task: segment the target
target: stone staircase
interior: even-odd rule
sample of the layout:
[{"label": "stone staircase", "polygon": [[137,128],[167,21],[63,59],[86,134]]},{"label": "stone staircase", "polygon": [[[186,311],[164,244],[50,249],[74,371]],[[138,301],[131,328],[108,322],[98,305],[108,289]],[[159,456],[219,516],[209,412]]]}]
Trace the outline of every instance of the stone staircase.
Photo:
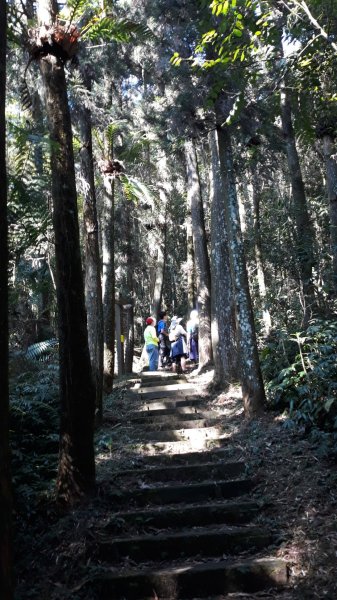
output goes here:
[{"label": "stone staircase", "polygon": [[254,524],[263,509],[252,497],[254,482],[248,477],[245,463],[241,460],[233,460],[229,431],[221,423],[218,413],[208,409],[203,398],[197,396],[195,388],[179,376],[163,372],[141,374],[141,383],[128,393],[134,401],[134,409],[127,419],[126,425],[133,430],[132,451],[142,456],[133,468],[114,473],[114,483],[105,499],[112,509],[104,528],[97,536],[95,559],[97,568],[85,587],[91,599],[105,600],[181,600],[191,598],[218,598],[234,592],[252,593],[265,589],[280,590],[287,582],[287,566],[284,561],[271,557],[278,542],[277,534]]}]

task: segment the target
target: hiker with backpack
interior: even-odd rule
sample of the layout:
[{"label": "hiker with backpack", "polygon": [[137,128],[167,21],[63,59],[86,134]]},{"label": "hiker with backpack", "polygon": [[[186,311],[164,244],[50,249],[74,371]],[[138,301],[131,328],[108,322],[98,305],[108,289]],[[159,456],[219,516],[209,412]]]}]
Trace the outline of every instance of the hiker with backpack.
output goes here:
[{"label": "hiker with backpack", "polygon": [[169,339],[168,325],[167,323],[168,317],[166,311],[159,311],[159,320],[157,326],[157,333],[159,340],[159,347],[160,367],[163,368],[167,366],[171,366],[170,352],[171,346]]},{"label": "hiker with backpack", "polygon": [[171,350],[170,354],[172,362],[172,371],[176,372],[181,369],[182,372],[185,372],[186,360],[188,356],[187,339],[187,333],[180,323],[181,323],[182,319],[175,315],[172,319],[169,331],[169,339],[171,343]]}]

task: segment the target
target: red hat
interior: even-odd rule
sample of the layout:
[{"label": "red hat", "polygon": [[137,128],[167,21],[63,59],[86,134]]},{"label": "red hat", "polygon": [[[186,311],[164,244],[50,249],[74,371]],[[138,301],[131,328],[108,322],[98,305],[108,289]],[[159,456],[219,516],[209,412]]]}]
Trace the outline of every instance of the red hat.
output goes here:
[{"label": "red hat", "polygon": [[149,325],[151,325],[154,321],[155,320],[151,317],[148,317],[146,320],[146,324]]}]

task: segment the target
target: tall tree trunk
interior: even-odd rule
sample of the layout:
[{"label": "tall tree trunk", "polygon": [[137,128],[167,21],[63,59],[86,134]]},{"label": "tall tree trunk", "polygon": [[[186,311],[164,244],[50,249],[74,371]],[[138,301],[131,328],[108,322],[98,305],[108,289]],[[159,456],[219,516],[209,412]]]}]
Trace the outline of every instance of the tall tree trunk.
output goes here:
[{"label": "tall tree trunk", "polygon": [[215,365],[214,384],[225,389],[237,376],[238,372],[237,363],[238,359],[236,339],[235,308],[229,257],[228,238],[226,228],[224,186],[220,163],[217,131],[213,129],[209,135],[209,142],[211,154],[210,185],[211,207],[211,294],[212,316],[212,337],[214,364]]},{"label": "tall tree trunk", "polygon": [[164,279],[165,263],[165,258],[164,247],[166,235],[164,235],[164,241],[162,240],[158,241],[157,250],[157,258],[155,267],[154,278],[154,282],[152,296],[151,306],[150,311],[157,319],[160,308],[162,300],[163,283]]},{"label": "tall tree trunk", "polygon": [[171,192],[170,175],[168,168],[166,154],[158,161],[158,175],[160,176],[159,187],[160,210],[158,214],[158,243],[157,247],[158,255],[155,273],[154,288],[151,306],[151,313],[157,318],[159,312],[161,307],[165,272],[166,266],[166,251],[167,229],[167,209]]},{"label": "tall tree trunk", "polygon": [[103,266],[102,291],[103,299],[104,331],[104,388],[107,393],[111,392],[113,386],[115,345],[115,281],[114,258],[114,186],[114,179],[110,176],[104,176],[104,193],[102,213],[102,244]]},{"label": "tall tree trunk", "polygon": [[[89,350],[96,393],[96,421],[100,422],[102,418],[103,370],[103,313],[100,256],[99,251],[98,226],[92,147],[91,112],[85,107],[80,105],[78,115],[81,140],[81,179],[83,183],[83,209],[85,252],[85,296],[87,313]],[[90,89],[90,84],[87,80],[86,85]]]},{"label": "tall tree trunk", "polygon": [[[92,489],[95,482],[95,471],[93,434],[95,395],[89,354],[81,259],[71,124],[64,67],[63,62],[51,53],[40,58],[39,62],[44,88],[46,108],[51,141],[51,154],[53,217],[55,237],[56,276],[59,328],[61,424],[60,439],[60,454],[57,487],[59,499],[67,503],[74,502],[82,493]],[[56,18],[55,4],[46,0],[37,4],[40,25],[50,25]]]},{"label": "tall tree trunk", "polygon": [[189,309],[190,308],[194,309],[196,305],[196,294],[195,271],[195,262],[194,255],[193,238],[192,225],[191,212],[191,208],[188,204],[187,208],[186,225],[186,231],[187,259],[187,297]]},{"label": "tall tree trunk", "polygon": [[134,309],[133,304],[124,305],[125,315],[125,339],[124,344],[125,366],[125,373],[132,373],[133,369],[134,343]]},{"label": "tall tree trunk", "polygon": [[256,165],[254,165],[251,171],[252,181],[253,217],[255,258],[257,270],[257,277],[259,294],[262,305],[264,329],[266,336],[270,333],[271,327],[271,319],[269,310],[266,301],[267,292],[266,292],[264,264],[262,250],[262,248],[260,214],[260,186],[258,173],[256,171]]},{"label": "tall tree trunk", "polygon": [[299,159],[296,144],[295,134],[292,122],[292,114],[291,101],[288,89],[284,83],[281,90],[281,111],[282,131],[285,140],[289,172],[291,182],[296,228],[297,250],[297,254],[302,292],[303,312],[303,326],[306,326],[314,311],[315,306],[314,287],[312,278],[314,262],[313,243],[313,230],[308,211],[307,202]]},{"label": "tall tree trunk", "polygon": [[212,360],[211,321],[211,281],[210,266],[207,248],[204,216],[197,159],[195,146],[193,140],[189,140],[185,142],[185,153],[187,180],[187,202],[191,207],[191,211],[194,251],[195,255],[195,266],[197,285],[197,305],[199,316],[199,358],[200,368],[206,367]]},{"label": "tall tree trunk", "polygon": [[125,319],[125,343],[124,347],[125,355],[125,373],[132,373],[133,367],[134,345],[135,341],[134,326],[134,304],[135,292],[134,269],[135,264],[134,257],[135,247],[134,249],[135,233],[132,226],[132,220],[133,206],[131,202],[126,202],[124,206],[125,214],[125,239],[127,240],[126,279],[127,297],[130,298],[130,304],[127,304],[124,308],[126,312]]},{"label": "tall tree trunk", "polygon": [[11,600],[13,596],[12,557],[12,504],[11,481],[9,435],[9,400],[8,377],[8,280],[7,271],[8,267],[7,216],[7,188],[6,155],[5,101],[6,95],[6,0],[0,0],[0,179],[1,183],[0,188],[0,391],[0,523],[0,597],[4,600]]},{"label": "tall tree trunk", "polygon": [[336,295],[337,291],[337,162],[336,158],[337,150],[333,139],[331,135],[325,134],[322,140],[322,148],[326,166],[326,176],[330,218],[330,237],[332,260],[332,274],[333,290]]},{"label": "tall tree trunk", "polygon": [[[218,135],[219,153],[225,188],[225,201],[226,227],[228,235],[231,271],[235,297],[238,333],[238,340],[241,369],[241,382],[245,413],[249,417],[262,410],[265,402],[265,395],[258,354],[255,329],[254,319],[247,272],[241,229],[236,189],[230,132],[227,126],[223,128],[219,125],[217,129]],[[222,115],[219,113],[219,120],[223,121]]]}]

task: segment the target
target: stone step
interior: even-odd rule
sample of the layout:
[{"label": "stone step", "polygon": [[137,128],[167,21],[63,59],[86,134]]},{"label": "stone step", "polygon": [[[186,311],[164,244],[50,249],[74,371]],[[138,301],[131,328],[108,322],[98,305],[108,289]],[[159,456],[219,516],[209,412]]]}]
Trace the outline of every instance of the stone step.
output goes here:
[{"label": "stone step", "polygon": [[239,455],[239,450],[231,450],[222,447],[211,449],[207,452],[201,451],[193,452],[189,452],[182,454],[158,454],[141,457],[137,456],[137,465],[142,467],[165,465],[177,465],[200,464],[210,462],[215,463],[223,461],[228,461],[235,456]]},{"label": "stone step", "polygon": [[184,375],[175,373],[168,371],[157,371],[155,372],[144,372],[140,373],[140,378],[142,382],[163,381],[167,380],[170,381],[175,380],[179,380],[184,379],[182,380],[186,381],[186,377]]},{"label": "stone step", "polygon": [[219,424],[220,419],[215,417],[207,419],[178,419],[172,416],[172,417],[158,420],[154,418],[149,420],[145,420],[137,426],[137,432],[140,433],[140,432],[159,431],[180,430],[185,429],[204,429],[215,426]]},{"label": "stone step", "polygon": [[126,392],[126,396],[130,399],[137,398],[142,398],[143,400],[156,399],[166,398],[170,397],[175,398],[182,398],[193,395],[194,396],[198,396],[198,393],[195,388],[189,384],[181,384],[179,385],[175,385],[159,386],[152,388],[142,388],[130,390]]},{"label": "stone step", "polygon": [[217,482],[209,481],[185,485],[148,486],[141,489],[132,489],[124,490],[119,488],[115,491],[111,490],[108,494],[109,499],[117,505],[132,506],[132,505],[143,506],[149,504],[162,505],[166,504],[189,503],[200,502],[217,499],[226,499],[236,497],[248,493],[254,485],[252,479],[238,479],[227,481],[222,480]]},{"label": "stone step", "polygon": [[138,530],[143,530],[149,527],[153,528],[162,529],[166,528],[177,529],[184,527],[192,527],[219,524],[237,524],[248,523],[258,515],[262,508],[256,503],[248,501],[244,502],[223,502],[199,504],[190,504],[178,507],[174,506],[169,506],[154,508],[150,510],[141,510],[121,512],[115,514],[105,527],[105,531],[114,532],[120,531],[121,527],[126,525],[136,526]]},{"label": "stone step", "polygon": [[86,582],[85,588],[101,600],[152,600],[156,597],[162,600],[185,600],[197,597],[208,597],[212,595],[223,595],[233,592],[254,593],[264,589],[276,588],[280,586],[285,586],[288,582],[288,567],[286,562],[279,559],[269,558],[248,560],[232,562],[223,560],[213,563],[183,563],[178,567],[156,570],[147,570],[131,571],[117,574],[108,570],[104,573],[95,575],[91,581]]},{"label": "stone step", "polygon": [[185,530],[178,532],[153,535],[140,535],[136,537],[116,538],[111,541],[99,542],[98,556],[101,561],[117,561],[126,558],[136,561],[155,561],[170,560],[195,556],[211,557],[251,550],[259,550],[268,546],[276,540],[275,536],[270,532],[257,527],[244,526],[240,527],[217,526],[216,528]]},{"label": "stone step", "polygon": [[142,379],[141,386],[140,390],[143,391],[144,387],[149,388],[151,388],[160,386],[170,386],[174,385],[174,386],[182,384],[187,384],[187,382],[186,378],[180,375],[180,376],[173,378],[164,378],[146,379]]},{"label": "stone step", "polygon": [[205,400],[196,398],[184,399],[178,399],[175,397],[169,398],[165,398],[160,399],[156,398],[145,401],[136,410],[134,414],[150,411],[168,409],[180,409],[186,407],[198,409],[205,407]]},{"label": "stone step", "polygon": [[127,417],[127,421],[131,423],[158,423],[167,422],[168,419],[175,419],[176,421],[195,420],[219,418],[215,412],[198,410],[196,407],[186,406],[187,407],[168,408],[146,411],[146,414],[132,413]]},{"label": "stone step", "polygon": [[144,443],[139,442],[133,443],[130,447],[126,446],[126,450],[134,454],[142,454],[145,456],[152,455],[160,453],[165,454],[181,454],[199,451],[203,451],[207,452],[213,449],[227,446],[231,437],[223,435],[222,437],[218,439],[198,438],[180,441],[168,441],[164,442],[156,441]]},{"label": "stone step", "polygon": [[220,438],[223,433],[223,428],[220,426],[214,426],[210,427],[188,428],[166,430],[160,430],[154,426],[151,430],[146,431],[138,429],[135,433],[135,439],[140,438],[146,443],[149,442],[166,442],[189,441],[192,443],[199,443],[205,440],[215,440]]},{"label": "stone step", "polygon": [[222,479],[229,476],[233,477],[244,474],[246,467],[245,462],[215,463],[195,464],[171,466],[165,466],[150,468],[125,470],[116,474],[115,477],[119,480],[124,480],[128,478],[132,480],[136,478],[147,481],[165,482],[170,481],[201,481],[210,479],[214,480],[217,478]]}]

